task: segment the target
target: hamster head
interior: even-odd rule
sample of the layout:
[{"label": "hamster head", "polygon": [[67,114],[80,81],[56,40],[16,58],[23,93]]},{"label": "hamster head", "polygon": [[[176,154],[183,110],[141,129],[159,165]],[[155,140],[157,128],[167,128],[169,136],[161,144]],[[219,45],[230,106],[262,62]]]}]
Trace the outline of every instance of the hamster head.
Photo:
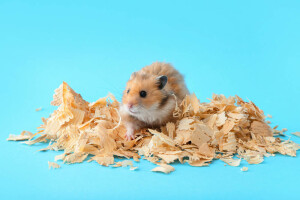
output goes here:
[{"label": "hamster head", "polygon": [[165,89],[168,79],[166,76],[157,76],[136,72],[132,74],[130,79],[127,83],[126,88],[123,95],[122,102],[122,108],[125,112],[134,117],[138,119],[147,123],[152,123],[157,120],[157,116],[161,108],[162,110],[162,106],[166,101],[167,96]]}]

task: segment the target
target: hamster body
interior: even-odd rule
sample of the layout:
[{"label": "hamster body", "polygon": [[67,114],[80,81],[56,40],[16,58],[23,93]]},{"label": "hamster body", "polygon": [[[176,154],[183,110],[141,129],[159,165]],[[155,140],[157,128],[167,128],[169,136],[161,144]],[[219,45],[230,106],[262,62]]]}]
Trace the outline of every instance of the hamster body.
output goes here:
[{"label": "hamster body", "polygon": [[160,62],[156,62],[143,68],[139,71],[132,74],[129,81],[127,83],[126,88],[123,94],[122,103],[120,107],[120,113],[127,130],[126,137],[128,139],[134,139],[134,132],[139,129],[147,127],[151,128],[158,127],[172,120],[173,116],[173,112],[176,104],[176,98],[179,104],[189,92],[185,84],[183,76],[174,68],[169,64]]}]

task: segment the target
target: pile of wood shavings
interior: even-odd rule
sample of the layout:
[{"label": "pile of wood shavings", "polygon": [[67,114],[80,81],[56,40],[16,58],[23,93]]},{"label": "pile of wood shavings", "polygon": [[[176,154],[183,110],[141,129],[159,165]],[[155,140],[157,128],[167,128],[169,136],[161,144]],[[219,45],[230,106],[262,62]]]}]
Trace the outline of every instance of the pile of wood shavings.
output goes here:
[{"label": "pile of wood shavings", "polygon": [[[68,84],[64,82],[59,88],[55,90],[54,99],[51,104],[55,106],[59,106],[57,110],[53,112],[49,118],[45,119],[35,135],[25,130],[19,136],[11,135],[7,140],[28,140],[24,142],[30,145],[40,142],[49,142],[49,147],[40,150],[63,150],[64,153],[55,157],[55,161],[60,160],[68,164],[84,162],[90,154],[91,156],[88,162],[95,161],[101,165],[117,167],[131,166],[131,170],[136,170],[131,161],[115,162],[115,156],[122,157],[138,161],[142,156],[149,161],[159,165],[151,171],[170,173],[175,168],[168,164],[178,161],[182,163],[186,162],[193,166],[207,166],[215,159],[219,159],[232,166],[239,166],[241,159],[245,159],[249,164],[258,164],[264,161],[264,156],[273,156],[277,152],[284,155],[295,156],[300,146],[292,141],[288,140],[284,141],[275,136],[284,134],[282,132],[270,127],[265,121],[264,113],[253,102],[244,102],[239,96],[227,98],[223,95],[214,95],[209,103],[201,103],[194,94],[187,96],[180,105],[176,105],[173,115],[178,120],[169,123],[157,130],[145,129],[136,134],[136,139],[131,141],[125,139],[126,128],[122,125],[120,116],[118,111],[119,103],[111,93],[108,97],[102,98],[93,103],[89,103],[70,88]],[[34,139],[38,134],[38,138]]]}]

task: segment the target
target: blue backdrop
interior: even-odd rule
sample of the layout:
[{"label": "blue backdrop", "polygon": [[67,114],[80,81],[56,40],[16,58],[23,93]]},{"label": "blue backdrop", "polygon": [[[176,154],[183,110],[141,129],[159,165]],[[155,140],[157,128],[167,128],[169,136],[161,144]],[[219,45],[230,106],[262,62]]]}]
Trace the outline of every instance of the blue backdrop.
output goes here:
[{"label": "blue backdrop", "polygon": [[[192,198],[197,199],[299,199],[299,170],[300,164],[299,155],[295,158],[280,155],[268,158],[260,165],[249,165],[243,161],[241,167],[224,166],[224,162],[216,161],[208,167],[197,168],[186,165],[175,164],[176,171],[168,175],[150,172],[154,165],[145,161],[134,164],[140,167],[138,171],[131,171],[126,168],[117,168],[103,167],[94,162],[71,165],[62,164],[62,168],[57,170],[48,170],[47,161],[52,161],[59,152],[36,152],[45,145],[40,144],[30,146],[5,140],[10,133],[18,134],[23,130],[35,131],[41,123],[41,117],[47,117],[55,109],[49,105],[54,91],[64,80],[88,101],[94,101],[110,92],[116,95],[119,99],[126,82],[132,72],[155,61],[163,61],[170,62],[184,74],[190,91],[194,91],[202,102],[211,97],[213,93],[239,96],[253,101],[268,114],[273,114],[272,126],[279,124],[279,128],[288,128],[286,139],[290,138],[300,144],[300,139],[292,136],[291,132],[299,131],[300,66],[300,1],[154,1],[78,1],[0,0],[0,104],[1,108],[0,121],[1,125],[0,156],[0,199],[176,199]],[[250,167],[248,172],[240,172],[242,166]],[[43,107],[42,112],[34,112],[37,107]]]}]

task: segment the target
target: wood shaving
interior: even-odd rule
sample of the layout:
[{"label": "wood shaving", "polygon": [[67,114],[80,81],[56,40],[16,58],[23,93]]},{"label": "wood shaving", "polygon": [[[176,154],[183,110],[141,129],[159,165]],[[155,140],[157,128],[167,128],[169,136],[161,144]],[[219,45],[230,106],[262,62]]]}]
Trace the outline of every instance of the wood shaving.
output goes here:
[{"label": "wood shaving", "polygon": [[130,170],[134,171],[134,170],[138,169],[138,167],[134,167],[132,166],[131,165]]},{"label": "wood shaving", "polygon": [[130,166],[130,170],[133,170],[131,171],[138,169],[138,167],[134,167],[132,161],[130,160],[126,160],[121,162],[117,162],[111,167],[125,167]]},{"label": "wood shaving", "polygon": [[54,160],[56,161],[61,160],[63,160],[65,158],[66,154],[64,152],[63,154],[55,156]]},{"label": "wood shaving", "polygon": [[248,167],[243,167],[242,166],[241,171],[244,172],[248,171]]},{"label": "wood shaving", "polygon": [[257,121],[253,121],[251,125],[251,131],[255,134],[260,134],[260,135],[268,137],[268,136],[272,136],[272,132],[270,126],[265,123],[266,122]]},{"label": "wood shaving", "polygon": [[42,110],[42,107],[35,109],[36,112],[38,112]]},{"label": "wood shaving", "polygon": [[228,165],[237,167],[238,166],[240,165],[241,159],[226,158],[221,158],[221,160],[228,164]]},{"label": "wood shaving", "polygon": [[262,156],[258,154],[259,155],[257,155],[253,157],[246,158],[247,162],[250,164],[258,164],[262,163],[264,159],[263,160],[263,156]]},{"label": "wood shaving", "polygon": [[159,165],[158,167],[156,167],[150,171],[157,172],[169,173],[175,170],[175,168],[170,165],[164,164]]},{"label": "wood shaving", "polygon": [[132,161],[128,160],[126,160],[122,162],[122,167],[133,166],[133,165]]},{"label": "wood shaving", "polygon": [[[41,142],[49,142],[49,146],[41,150],[62,150],[63,154],[56,156],[54,160],[60,160],[68,164],[84,162],[88,157],[88,162],[95,161],[101,165],[118,167],[125,166],[130,166],[131,170],[136,170],[131,161],[115,162],[115,156],[138,161],[141,157],[159,166],[151,170],[168,173],[175,170],[170,164],[174,162],[187,163],[192,166],[207,166],[214,160],[219,159],[232,166],[239,166],[242,158],[250,164],[258,164],[263,162],[265,156],[273,156],[277,153],[292,156],[296,156],[299,145],[290,140],[283,140],[275,136],[281,136],[286,129],[280,131],[270,127],[263,112],[252,102],[246,102],[238,96],[227,98],[223,95],[214,94],[210,102],[200,103],[195,94],[187,95],[181,104],[177,102],[173,115],[176,120],[168,123],[164,126],[156,129],[143,129],[137,132],[135,140],[127,141],[125,137],[126,129],[122,122],[118,111],[119,103],[112,94],[91,103],[86,101],[67,84],[64,82],[55,92],[51,104],[59,107],[46,119],[42,119],[43,123],[35,134],[24,131],[19,135],[10,135],[8,139],[16,141],[23,140],[30,145]],[[293,134],[299,136],[299,131]],[[235,155],[239,159],[232,159]]]},{"label": "wood shaving", "polygon": [[28,131],[24,131],[19,135],[10,134],[8,138],[6,139],[9,141],[21,141],[28,140],[34,135],[30,132]]},{"label": "wood shaving", "polygon": [[291,133],[294,135],[300,137],[300,132],[293,132],[295,133]]},{"label": "wood shaving", "polygon": [[272,118],[272,116],[273,115],[267,114],[266,118]]},{"label": "wood shaving", "polygon": [[62,167],[58,164],[53,162],[48,161],[49,170],[50,169],[52,168],[55,169]]}]

